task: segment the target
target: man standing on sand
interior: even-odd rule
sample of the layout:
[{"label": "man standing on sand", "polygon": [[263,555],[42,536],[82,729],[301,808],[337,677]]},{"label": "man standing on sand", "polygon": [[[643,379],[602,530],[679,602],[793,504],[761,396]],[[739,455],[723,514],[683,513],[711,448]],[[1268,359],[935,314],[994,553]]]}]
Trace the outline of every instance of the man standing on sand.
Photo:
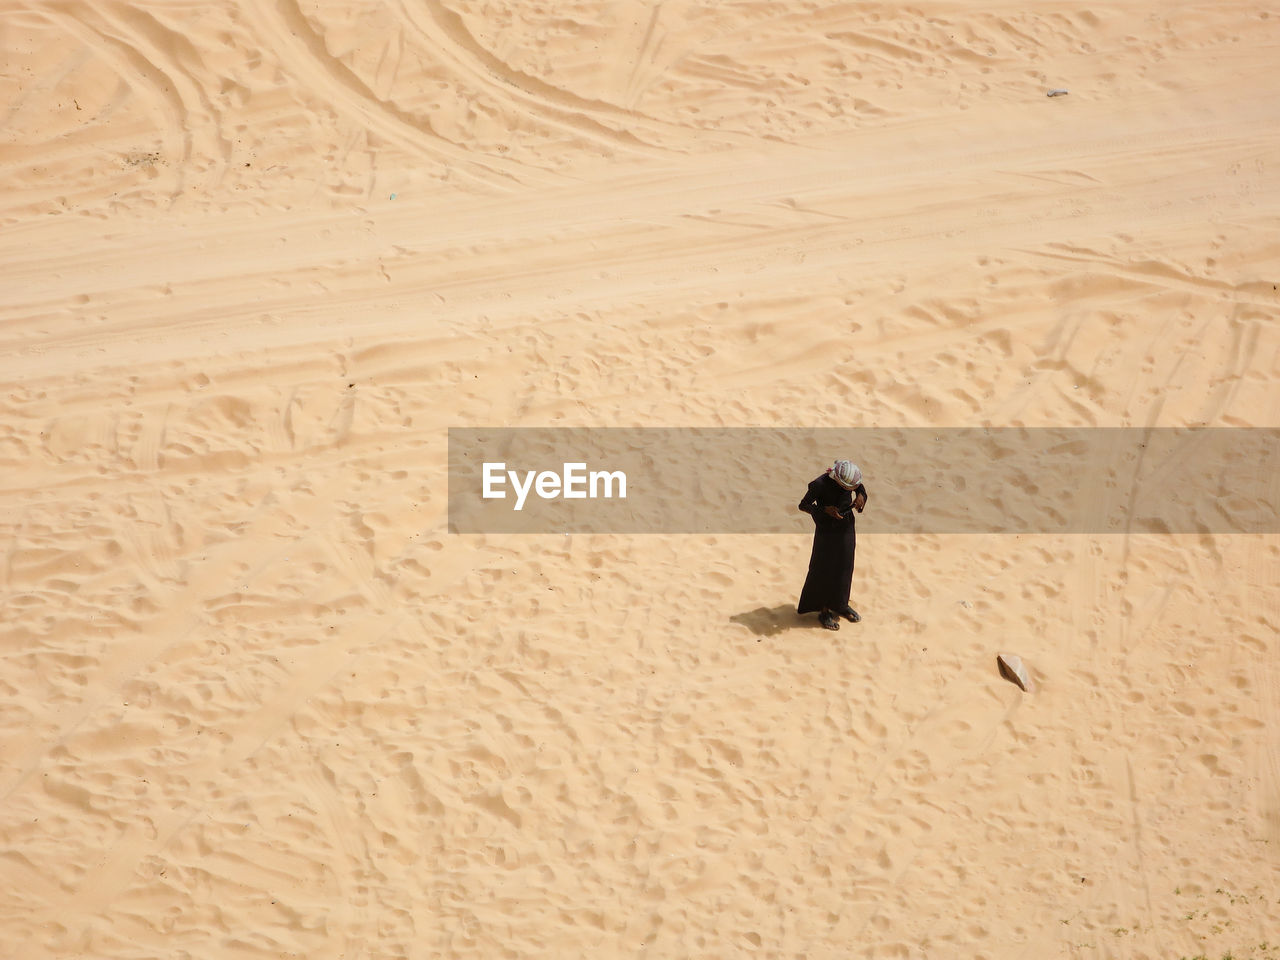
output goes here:
[{"label": "man standing on sand", "polygon": [[856,623],[861,616],[848,605],[856,545],[856,535],[853,511],[861,513],[868,501],[860,469],[848,460],[836,460],[832,467],[810,483],[798,509],[813,516],[815,528],[808,573],[797,607],[799,615],[819,610],[819,621],[825,629],[839,630],[839,616]]}]

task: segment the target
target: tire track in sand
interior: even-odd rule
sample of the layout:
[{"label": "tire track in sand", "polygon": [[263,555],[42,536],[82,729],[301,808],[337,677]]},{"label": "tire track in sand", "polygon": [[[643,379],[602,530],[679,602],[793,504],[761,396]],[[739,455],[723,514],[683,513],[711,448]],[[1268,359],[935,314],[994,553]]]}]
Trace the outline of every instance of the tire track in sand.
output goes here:
[{"label": "tire track in sand", "polygon": [[[222,132],[219,111],[201,85],[199,77],[210,72],[196,46],[186,37],[144,10],[132,7],[126,16],[124,11],[95,0],[89,0],[88,7],[104,22],[110,25],[122,43],[127,43],[157,69],[169,80],[182,105],[187,124],[184,133],[189,154],[195,136],[203,134],[215,149],[209,151],[225,163],[230,161],[232,153],[231,143]],[[197,126],[191,122],[193,115],[205,115],[206,122]]]},{"label": "tire track in sand", "polygon": [[284,68],[294,71],[307,88],[356,119],[372,133],[415,153],[444,164],[449,174],[455,173],[483,187],[514,187],[535,178],[542,183],[561,182],[563,178],[542,170],[494,157],[481,157],[440,136],[429,120],[419,118],[381,98],[352,70],[328,52],[324,39],[313,27],[295,0],[276,0],[272,3],[247,4],[244,8],[262,29],[272,48],[278,51]]},{"label": "tire track in sand", "polygon": [[503,61],[477,41],[460,15],[436,0],[398,0],[396,10],[400,18],[426,41],[434,52],[457,73],[541,122],[613,147],[647,155],[662,155],[669,152],[643,140],[630,130],[639,121],[649,127],[659,126],[656,122],[603,101],[582,97],[546,82]]},{"label": "tire track in sand", "polygon": [[169,196],[176,197],[182,192],[184,184],[184,167],[192,152],[192,139],[189,129],[189,112],[172,79],[161,66],[153,62],[125,37],[116,36],[108,24],[94,24],[93,8],[83,4],[65,3],[38,11],[48,22],[64,29],[111,65],[130,88],[159,115],[162,123],[158,131],[175,181]]}]

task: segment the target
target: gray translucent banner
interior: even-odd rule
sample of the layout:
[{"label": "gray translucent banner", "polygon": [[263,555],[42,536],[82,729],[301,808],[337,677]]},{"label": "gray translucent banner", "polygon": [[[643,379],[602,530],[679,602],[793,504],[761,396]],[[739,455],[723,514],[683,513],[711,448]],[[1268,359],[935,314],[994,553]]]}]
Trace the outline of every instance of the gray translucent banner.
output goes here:
[{"label": "gray translucent banner", "polygon": [[859,533],[1280,533],[1280,428],[823,428],[452,428],[449,432],[449,531],[456,533],[798,533],[810,531],[813,522],[796,508],[809,483],[837,458],[848,458],[861,467],[870,502],[856,521]]}]

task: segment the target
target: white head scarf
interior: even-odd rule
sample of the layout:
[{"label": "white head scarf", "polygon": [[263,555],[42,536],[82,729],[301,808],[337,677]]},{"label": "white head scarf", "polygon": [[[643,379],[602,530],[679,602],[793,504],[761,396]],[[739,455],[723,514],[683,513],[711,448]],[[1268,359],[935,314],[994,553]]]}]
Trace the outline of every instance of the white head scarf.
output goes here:
[{"label": "white head scarf", "polygon": [[862,481],[862,475],[860,469],[848,460],[841,459],[834,462],[833,466],[826,471],[840,486],[847,490],[851,490],[857,487]]}]

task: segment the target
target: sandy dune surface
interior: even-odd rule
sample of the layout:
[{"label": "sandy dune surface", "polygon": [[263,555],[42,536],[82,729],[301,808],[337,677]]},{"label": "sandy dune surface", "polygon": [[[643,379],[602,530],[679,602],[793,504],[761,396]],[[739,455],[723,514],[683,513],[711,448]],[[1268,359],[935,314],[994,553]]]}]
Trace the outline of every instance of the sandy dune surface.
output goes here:
[{"label": "sandy dune surface", "polygon": [[[804,515],[791,536],[449,535],[445,440],[449,426],[1280,426],[1280,8],[1244,2],[1069,4],[536,0],[208,0],[204,3],[10,0],[0,16],[0,467],[0,956],[8,958],[850,958],[1280,958],[1280,536],[865,536],[853,588],[864,621],[832,634],[793,614],[810,544]],[[742,510],[795,511],[752,498],[752,450],[706,467],[741,474]],[[1022,656],[1038,686],[1026,695],[996,674],[999,651]],[[828,461],[795,462],[796,498]],[[943,495],[964,493],[941,462]]]}]

